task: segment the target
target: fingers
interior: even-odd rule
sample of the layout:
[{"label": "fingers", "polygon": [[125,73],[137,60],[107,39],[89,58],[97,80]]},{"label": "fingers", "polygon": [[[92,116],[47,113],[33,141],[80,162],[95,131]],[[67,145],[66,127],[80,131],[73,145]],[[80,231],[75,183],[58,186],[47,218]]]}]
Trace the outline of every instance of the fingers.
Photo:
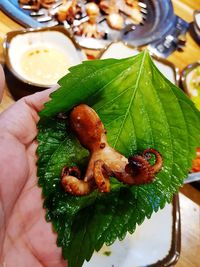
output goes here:
[{"label": "fingers", "polygon": [[44,108],[44,104],[48,101],[49,101],[50,97],[49,95],[58,88],[58,85],[55,85],[55,86],[51,88],[38,93],[36,93],[32,95],[25,97],[22,99],[27,105],[33,109],[38,112]]},{"label": "fingers", "polygon": [[25,145],[30,144],[35,138],[37,134],[37,123],[39,120],[38,110],[39,112],[43,107],[45,102],[49,101],[49,94],[54,91],[58,87],[53,87],[55,88],[48,89],[44,91],[25,97],[21,99],[11,106],[6,110],[0,114],[0,129],[8,132],[22,143]]},{"label": "fingers", "polygon": [[3,69],[0,63],[0,103],[2,99],[4,86],[5,82],[5,78]]}]

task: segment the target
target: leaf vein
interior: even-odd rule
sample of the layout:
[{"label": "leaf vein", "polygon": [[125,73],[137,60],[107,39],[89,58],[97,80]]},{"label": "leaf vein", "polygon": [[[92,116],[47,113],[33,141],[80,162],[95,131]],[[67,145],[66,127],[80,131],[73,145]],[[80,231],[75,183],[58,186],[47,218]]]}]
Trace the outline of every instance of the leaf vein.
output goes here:
[{"label": "leaf vein", "polygon": [[124,119],[122,122],[120,127],[119,130],[117,137],[113,146],[114,146],[115,149],[117,144],[117,143],[121,134],[122,130],[128,115],[130,111],[131,106],[136,92],[139,84],[139,82],[145,61],[146,56],[147,52],[145,51],[143,56],[142,61],[140,66],[138,75],[135,86],[135,91],[134,89],[130,100],[130,101],[129,105],[125,114]]}]

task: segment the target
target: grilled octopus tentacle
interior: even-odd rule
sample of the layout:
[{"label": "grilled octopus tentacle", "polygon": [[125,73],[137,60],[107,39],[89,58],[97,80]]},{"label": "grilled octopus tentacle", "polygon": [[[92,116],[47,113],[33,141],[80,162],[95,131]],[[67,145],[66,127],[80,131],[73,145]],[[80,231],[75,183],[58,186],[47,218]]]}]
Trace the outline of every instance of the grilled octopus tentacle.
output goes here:
[{"label": "grilled octopus tentacle", "polygon": [[146,156],[148,154],[154,154],[155,156],[155,161],[154,165],[151,166],[151,170],[152,169],[154,173],[158,173],[162,167],[163,163],[163,162],[162,158],[160,154],[157,150],[153,149],[147,149],[143,151],[143,155]]},{"label": "grilled octopus tentacle", "polygon": [[109,175],[108,175],[104,161],[100,160],[97,160],[94,165],[94,178],[97,185],[99,191],[102,192],[110,192],[110,188]]},{"label": "grilled octopus tentacle", "polygon": [[137,155],[133,156],[128,159],[129,163],[125,166],[125,168],[124,172],[118,173],[116,173],[116,178],[126,184],[132,185],[136,185],[141,184],[152,182],[154,175],[153,171],[151,170],[151,166],[149,162],[143,157],[140,155]]},{"label": "grilled octopus tentacle", "polygon": [[93,181],[92,180],[87,182],[79,179],[81,174],[80,171],[77,166],[69,168],[65,166],[62,171],[61,176],[61,182],[66,192],[80,196],[86,195],[93,191],[95,187],[95,185]]}]

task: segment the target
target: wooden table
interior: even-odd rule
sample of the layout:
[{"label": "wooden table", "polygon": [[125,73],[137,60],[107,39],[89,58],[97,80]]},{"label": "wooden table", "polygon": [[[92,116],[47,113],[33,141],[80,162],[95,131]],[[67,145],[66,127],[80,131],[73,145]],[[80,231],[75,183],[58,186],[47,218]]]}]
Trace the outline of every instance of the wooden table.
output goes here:
[{"label": "wooden table", "polygon": [[[182,247],[181,256],[179,262],[175,265],[178,267],[200,267],[200,195],[199,191],[195,190],[191,186],[187,185],[180,191],[186,195],[180,194],[181,219],[182,231],[181,239],[182,237]],[[187,65],[200,59],[200,48],[191,37],[189,33],[187,35],[187,42],[183,52],[174,52],[168,59],[172,62],[181,70]],[[196,9],[200,9],[200,0],[173,0],[174,9],[176,14],[180,16],[187,21],[190,22],[193,20],[193,11]],[[5,34],[9,31],[15,30],[23,27],[0,11],[0,60],[1,64],[4,61],[3,56],[2,44]],[[5,88],[3,100],[0,106],[0,112],[9,106],[14,102],[6,86]],[[194,200],[195,202],[191,201]]]}]

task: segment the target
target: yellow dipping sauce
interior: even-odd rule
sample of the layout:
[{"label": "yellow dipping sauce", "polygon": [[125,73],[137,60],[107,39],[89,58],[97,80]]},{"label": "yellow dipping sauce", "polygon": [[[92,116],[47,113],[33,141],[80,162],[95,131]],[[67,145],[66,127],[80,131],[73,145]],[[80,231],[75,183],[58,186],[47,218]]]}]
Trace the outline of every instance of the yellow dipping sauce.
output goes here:
[{"label": "yellow dipping sauce", "polygon": [[27,51],[22,55],[21,62],[21,69],[24,74],[24,76],[28,81],[39,84],[46,85],[51,85],[56,84],[59,79],[67,73],[70,66],[70,61],[66,54],[63,51],[53,47],[37,47]]},{"label": "yellow dipping sauce", "polygon": [[186,79],[188,91],[191,99],[195,104],[198,109],[200,110],[200,66],[199,66],[193,70],[188,74]]}]

